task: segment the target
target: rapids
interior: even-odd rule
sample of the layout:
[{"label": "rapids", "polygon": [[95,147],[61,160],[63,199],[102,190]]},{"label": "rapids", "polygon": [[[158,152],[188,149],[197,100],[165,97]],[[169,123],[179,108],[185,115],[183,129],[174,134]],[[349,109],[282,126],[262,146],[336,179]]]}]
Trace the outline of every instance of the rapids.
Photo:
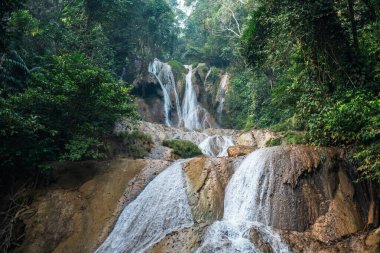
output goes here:
[{"label": "rapids", "polygon": [[182,228],[190,227],[194,224],[186,193],[186,188],[185,177],[182,168],[184,161],[177,161],[160,174],[151,182],[147,186],[140,195],[123,210],[112,232],[104,242],[95,252],[98,253],[106,253],[143,252],[161,239],[167,234]]},{"label": "rapids", "polygon": [[277,233],[269,227],[271,218],[267,216],[268,211],[271,207],[270,202],[270,196],[267,195],[265,190],[271,182],[271,176],[274,169],[269,162],[274,148],[264,148],[251,153],[240,165],[228,184],[225,195],[223,219],[212,224],[207,230],[204,241],[196,253],[207,252],[223,252],[227,253],[231,252],[255,252],[259,253],[260,249],[253,244],[250,237],[252,229],[256,231],[258,239],[270,245],[271,249],[275,252],[286,253],[290,251]]}]

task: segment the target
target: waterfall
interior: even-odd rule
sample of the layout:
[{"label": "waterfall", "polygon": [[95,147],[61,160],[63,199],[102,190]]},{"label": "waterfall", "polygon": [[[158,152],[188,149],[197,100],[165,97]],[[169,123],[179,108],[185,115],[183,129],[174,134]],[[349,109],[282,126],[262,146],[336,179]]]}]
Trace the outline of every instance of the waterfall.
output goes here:
[{"label": "waterfall", "polygon": [[[174,125],[171,118],[172,107],[176,109],[178,120],[177,126],[183,126],[190,130],[198,130],[215,127],[215,123],[211,119],[209,112],[198,103],[197,96],[192,82],[193,70],[191,66],[184,65],[188,69],[188,73],[186,76],[186,85],[185,92],[182,103],[182,111],[181,108],[180,103],[175,80],[169,64],[163,63],[156,59],[150,63],[148,71],[156,77],[162,89],[164,100],[164,105],[165,125],[170,127]],[[173,99],[175,102],[174,106],[172,103]]]},{"label": "waterfall", "polygon": [[186,86],[182,107],[182,112],[183,120],[185,128],[192,130],[197,129],[201,129],[201,123],[199,118],[198,109],[198,103],[197,98],[192,82],[192,75],[193,75],[191,66],[184,66],[188,69],[188,73],[186,76]]},{"label": "waterfall", "polygon": [[192,81],[193,71],[192,66],[184,65],[188,69],[188,73],[186,76],[186,87],[182,105],[182,118],[184,125],[184,127],[190,130],[198,130],[212,127],[212,123],[210,121],[211,116],[206,109],[201,106],[198,102],[196,93],[194,89]]},{"label": "waterfall", "polygon": [[204,154],[211,157],[224,157],[228,156],[227,150],[229,147],[234,145],[233,141],[231,136],[227,136],[215,135],[214,136],[210,136],[205,139],[204,141],[199,144],[199,147],[203,154]]},{"label": "waterfall", "polygon": [[94,253],[105,253],[144,252],[171,232],[179,230],[193,225],[193,219],[187,196],[186,189],[185,175],[182,169],[184,161],[179,161],[170,166],[156,177],[152,182],[150,182],[140,195],[123,210],[112,232],[100,247]]},{"label": "waterfall", "polygon": [[260,249],[251,242],[251,237],[257,233],[255,239],[270,245],[272,251],[284,253],[290,252],[286,244],[282,242],[280,236],[269,227],[271,220],[268,216],[271,206],[268,194],[268,188],[272,187],[270,184],[275,181],[272,177],[275,169],[270,162],[274,149],[272,148],[266,148],[255,151],[246,158],[238,168],[227,186],[224,204],[224,214],[223,219],[212,224],[207,230],[204,241],[197,252],[255,252],[259,253]]},{"label": "waterfall", "polygon": [[219,88],[219,102],[218,106],[217,111],[219,122],[220,124],[222,115],[224,109],[225,97],[225,93],[227,89],[228,79],[229,81],[229,76],[226,72],[226,74],[224,74],[220,83]]},{"label": "waterfall", "polygon": [[205,78],[204,83],[206,83],[212,71],[212,69],[210,68],[207,73]]},{"label": "waterfall", "polygon": [[177,112],[179,123],[181,118],[181,109],[179,101],[179,98],[173,73],[172,73],[170,65],[165,63],[160,62],[158,59],[154,59],[154,60],[151,64],[150,62],[148,71],[154,75],[158,81],[160,85],[163,92],[164,99],[164,103],[165,123],[168,126],[172,126],[172,123],[170,117],[171,110],[173,106],[170,95],[173,94],[175,101],[175,107]]}]

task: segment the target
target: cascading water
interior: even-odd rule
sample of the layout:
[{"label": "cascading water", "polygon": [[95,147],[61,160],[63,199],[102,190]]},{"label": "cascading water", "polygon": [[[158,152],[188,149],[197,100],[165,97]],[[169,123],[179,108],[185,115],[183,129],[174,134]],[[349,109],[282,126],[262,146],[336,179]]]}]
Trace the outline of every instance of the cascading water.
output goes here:
[{"label": "cascading water", "polygon": [[214,136],[210,136],[206,138],[203,142],[201,142],[198,146],[202,152],[204,154],[211,157],[224,157],[228,156],[227,150],[229,147],[234,145],[233,141],[231,136],[227,136],[215,135]]},{"label": "cascading water", "polygon": [[175,106],[179,122],[180,122],[181,118],[181,109],[179,101],[179,98],[173,73],[172,73],[170,65],[161,62],[157,59],[153,59],[155,60],[149,64],[149,72],[155,76],[159,83],[163,92],[164,99],[164,103],[165,123],[168,126],[172,126],[172,123],[170,117],[171,110],[173,106],[172,104],[170,95],[173,94],[175,101]]},{"label": "cascading water", "polygon": [[186,87],[182,107],[182,117],[185,128],[192,130],[198,130],[213,127],[209,120],[210,116],[206,109],[199,105],[196,93],[194,89],[192,81],[193,71],[192,66],[188,66],[184,66],[188,69],[188,73],[186,76]]},{"label": "cascading water", "polygon": [[179,161],[170,166],[153,180],[134,201],[127,205],[121,214],[112,232],[100,247],[94,253],[106,253],[143,252],[170,233],[193,225],[193,219],[186,192],[186,185],[184,173],[182,169],[184,161]]},{"label": "cascading water", "polygon": [[194,88],[192,84],[192,67],[190,66],[184,66],[188,69],[188,73],[186,76],[186,87],[184,96],[183,100],[182,111],[183,120],[185,128],[192,130],[197,129],[202,129],[201,124],[198,113],[198,103],[196,94]]},{"label": "cascading water", "polygon": [[224,74],[222,78],[221,82],[219,86],[219,102],[217,110],[218,117],[220,123],[222,115],[224,109],[225,97],[225,93],[227,89],[228,79],[229,81],[229,76],[228,74]]},{"label": "cascading water", "polygon": [[197,253],[208,252],[223,252],[227,253],[234,252],[250,252],[259,253],[260,249],[251,242],[253,231],[257,232],[255,239],[268,244],[273,252],[285,253],[290,252],[286,244],[282,242],[280,236],[269,227],[271,223],[271,217],[268,217],[268,211],[271,207],[267,189],[273,181],[272,177],[274,169],[271,164],[270,159],[274,149],[268,148],[255,151],[251,154],[243,161],[231,179],[226,189],[224,205],[224,215],[223,219],[212,224],[208,229],[206,233],[204,242],[197,251]]}]

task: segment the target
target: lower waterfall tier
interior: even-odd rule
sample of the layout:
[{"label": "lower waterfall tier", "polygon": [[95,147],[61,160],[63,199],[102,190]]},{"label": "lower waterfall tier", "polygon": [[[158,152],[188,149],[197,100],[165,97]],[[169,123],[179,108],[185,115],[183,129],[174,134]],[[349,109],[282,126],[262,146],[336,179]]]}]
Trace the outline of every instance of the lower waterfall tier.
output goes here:
[{"label": "lower waterfall tier", "polygon": [[[376,252],[380,241],[380,229],[361,233],[367,224],[371,197],[364,185],[353,184],[350,172],[340,150],[331,148],[318,148],[300,145],[259,149],[245,158],[218,158],[200,157],[188,160],[177,170],[176,164],[169,168],[171,161],[149,160],[129,160],[115,161],[110,165],[99,165],[97,170],[89,169],[93,174],[67,185],[67,180],[58,181],[48,192],[39,196],[31,206],[34,215],[24,215],[22,219],[26,227],[25,240],[18,252],[38,253],[93,252],[100,246],[100,252],[119,252],[110,250],[109,245],[120,246],[129,252],[131,246],[138,251],[159,253],[196,252],[251,252],[304,252],[305,248],[313,252],[338,252],[343,249],[349,252]],[[112,232],[120,226],[126,226],[125,235],[114,237]],[[72,167],[66,171],[65,178],[79,170]],[[141,204],[134,207],[134,200]],[[126,221],[120,224],[117,219]]]}]

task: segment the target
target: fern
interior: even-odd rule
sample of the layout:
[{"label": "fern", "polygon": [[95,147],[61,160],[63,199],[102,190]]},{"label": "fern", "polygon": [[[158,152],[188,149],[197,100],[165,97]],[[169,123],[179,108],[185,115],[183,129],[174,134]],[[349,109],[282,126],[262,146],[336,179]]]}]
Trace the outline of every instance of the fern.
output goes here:
[{"label": "fern", "polygon": [[27,65],[23,59],[17,51],[13,50],[10,53],[1,55],[0,66],[0,80],[1,88],[7,93],[11,91],[19,90],[23,88],[24,79],[30,74],[30,70]]}]

